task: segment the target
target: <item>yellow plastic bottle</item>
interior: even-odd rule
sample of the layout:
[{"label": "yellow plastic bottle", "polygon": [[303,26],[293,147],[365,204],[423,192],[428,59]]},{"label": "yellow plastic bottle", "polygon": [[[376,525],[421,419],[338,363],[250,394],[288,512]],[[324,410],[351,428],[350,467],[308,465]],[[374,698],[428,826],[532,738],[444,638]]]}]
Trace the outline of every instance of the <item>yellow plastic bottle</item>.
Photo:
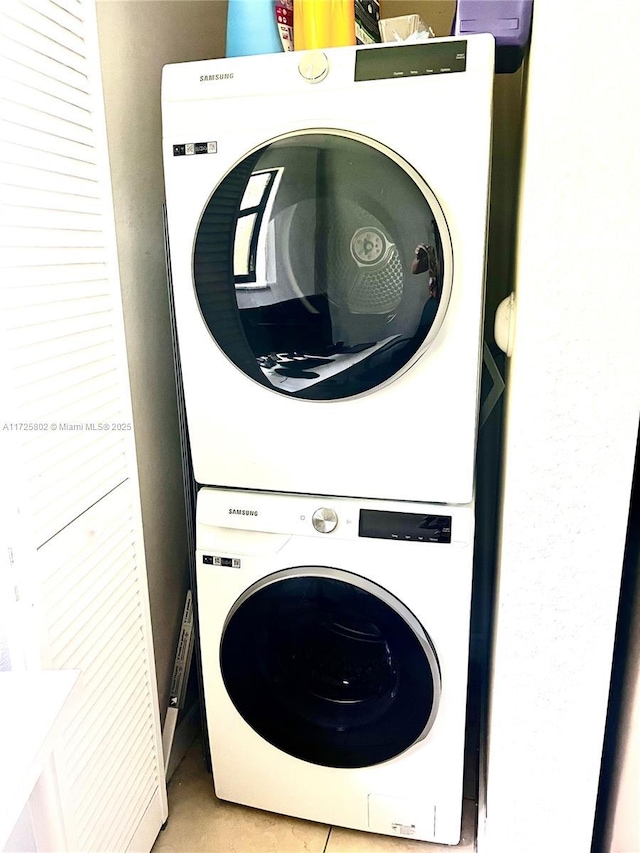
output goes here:
[{"label": "yellow plastic bottle", "polygon": [[356,45],[355,28],[355,0],[294,0],[293,13],[294,39],[294,50],[303,50],[352,45]]}]

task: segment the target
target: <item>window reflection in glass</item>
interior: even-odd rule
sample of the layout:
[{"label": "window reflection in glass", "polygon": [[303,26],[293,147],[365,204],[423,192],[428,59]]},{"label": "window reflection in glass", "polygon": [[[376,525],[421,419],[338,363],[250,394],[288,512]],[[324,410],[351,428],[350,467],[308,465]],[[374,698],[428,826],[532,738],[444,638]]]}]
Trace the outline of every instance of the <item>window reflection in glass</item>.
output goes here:
[{"label": "window reflection in glass", "polygon": [[269,243],[268,239],[269,215],[275,192],[280,177],[279,170],[268,170],[251,173],[238,210],[233,247],[234,282],[236,287],[244,288],[269,287],[268,271],[272,268],[267,259]]},{"label": "window reflection in glass", "polygon": [[256,224],[257,217],[256,213],[249,213],[239,218],[236,227],[234,247],[234,275],[236,280],[249,277],[251,273],[255,273],[255,259],[252,255],[252,240]]}]

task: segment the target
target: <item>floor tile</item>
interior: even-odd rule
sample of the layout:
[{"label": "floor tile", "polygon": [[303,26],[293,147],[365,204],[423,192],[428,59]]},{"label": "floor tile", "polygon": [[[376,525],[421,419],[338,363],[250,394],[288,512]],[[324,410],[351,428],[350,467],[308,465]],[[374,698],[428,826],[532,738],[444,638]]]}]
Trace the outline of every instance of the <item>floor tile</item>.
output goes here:
[{"label": "floor tile", "polygon": [[211,777],[204,767],[201,747],[191,748],[171,779],[168,789],[169,805],[169,819],[166,829],[161,831],[153,848],[153,853],[323,853],[330,827],[319,824],[282,816],[221,801],[215,797]]}]

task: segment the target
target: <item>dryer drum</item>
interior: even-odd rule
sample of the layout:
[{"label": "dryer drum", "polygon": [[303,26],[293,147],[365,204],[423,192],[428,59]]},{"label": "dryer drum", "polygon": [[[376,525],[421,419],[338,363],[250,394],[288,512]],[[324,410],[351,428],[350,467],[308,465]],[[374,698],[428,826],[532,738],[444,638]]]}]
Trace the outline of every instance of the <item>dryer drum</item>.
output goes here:
[{"label": "dryer drum", "polygon": [[375,765],[396,756],[426,736],[435,718],[440,692],[440,671],[430,640],[413,615],[386,591],[360,577],[336,570],[288,570],[255,584],[236,604],[225,626],[220,651],[221,670],[227,693],[241,716],[262,738],[288,754],[316,764],[343,768]]},{"label": "dryer drum", "polygon": [[[380,386],[398,374],[437,333],[447,307],[452,273],[450,241],[443,213],[425,181],[404,161],[363,137],[327,130],[295,133],[270,141],[241,160],[218,184],[203,211],[194,243],[193,270],[195,291],[204,322],[221,350],[243,373],[273,391],[306,399],[330,400],[356,396]],[[411,271],[417,246],[427,245],[438,261],[429,271]],[[435,274],[438,287],[429,289]]]}]

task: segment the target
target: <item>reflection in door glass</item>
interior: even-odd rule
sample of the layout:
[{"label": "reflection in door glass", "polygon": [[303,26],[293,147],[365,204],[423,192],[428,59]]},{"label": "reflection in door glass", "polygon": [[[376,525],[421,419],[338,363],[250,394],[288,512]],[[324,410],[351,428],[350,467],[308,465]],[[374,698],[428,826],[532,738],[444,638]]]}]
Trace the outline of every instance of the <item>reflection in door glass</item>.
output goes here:
[{"label": "reflection in door glass", "polygon": [[240,209],[242,211],[248,208],[256,208],[266,200],[266,195],[273,173],[271,170],[264,172],[254,172],[249,179],[248,183],[241,202]]},{"label": "reflection in door glass", "polygon": [[404,369],[442,320],[448,295],[442,232],[433,210],[438,207],[425,184],[413,177],[396,160],[365,142],[331,133],[298,134],[269,143],[236,166],[218,186],[205,209],[196,238],[193,276],[202,314],[219,346],[240,369],[265,386],[290,396],[326,400],[355,396],[382,384]]},{"label": "reflection in door glass", "polygon": [[267,269],[272,270],[272,265],[268,263],[266,237],[270,213],[281,170],[254,171],[250,176],[238,211],[233,244],[233,258],[234,280],[236,288],[252,288],[269,287],[270,279],[267,274]]},{"label": "reflection in door glass", "polygon": [[252,272],[255,274],[255,258],[252,254],[252,249],[253,237],[256,226],[256,213],[252,212],[238,218],[236,229],[234,247],[234,275],[236,282],[247,280]]}]

